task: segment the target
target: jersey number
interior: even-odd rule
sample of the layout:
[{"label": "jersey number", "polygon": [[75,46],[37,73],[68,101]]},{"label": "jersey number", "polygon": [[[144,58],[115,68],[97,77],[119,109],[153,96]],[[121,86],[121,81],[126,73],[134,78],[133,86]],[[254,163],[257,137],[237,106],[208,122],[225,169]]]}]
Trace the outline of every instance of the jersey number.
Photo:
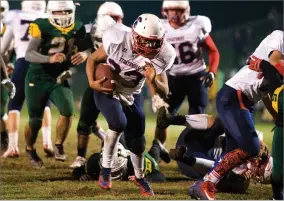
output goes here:
[{"label": "jersey number", "polygon": [[[23,41],[29,41],[29,27],[27,27],[27,29],[24,35],[20,40]],[[22,20],[20,21],[21,25],[29,24],[33,21],[26,20]]]},{"label": "jersey number", "polygon": [[50,54],[59,53],[63,52],[64,51],[66,39],[63,37],[56,37],[52,39],[51,44],[53,47],[49,49],[48,53]]},{"label": "jersey number", "polygon": [[182,42],[184,43],[176,44],[172,44],[176,51],[179,51],[179,57],[177,56],[174,62],[174,64],[182,64],[180,63],[186,64],[190,63],[194,60],[195,56],[194,52],[192,52],[192,44],[188,42]]}]

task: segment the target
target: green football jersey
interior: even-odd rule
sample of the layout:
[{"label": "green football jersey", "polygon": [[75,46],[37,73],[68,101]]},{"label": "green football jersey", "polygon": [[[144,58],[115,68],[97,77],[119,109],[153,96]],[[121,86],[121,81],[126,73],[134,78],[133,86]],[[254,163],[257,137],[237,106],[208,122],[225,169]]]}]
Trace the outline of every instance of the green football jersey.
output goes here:
[{"label": "green football jersey", "polygon": [[51,24],[48,19],[39,18],[30,24],[29,30],[29,34],[34,38],[42,39],[40,44],[39,53],[43,55],[52,55],[56,53],[64,53],[66,56],[66,60],[62,63],[56,63],[52,64],[46,63],[38,64],[40,63],[30,63],[30,71],[39,75],[50,76],[54,78],[56,77],[65,70],[69,69],[71,65],[71,56],[75,54],[76,52],[81,51],[78,47],[80,47],[80,42],[85,39],[86,35],[85,27],[81,21],[75,20],[74,24],[67,28],[56,27]]}]

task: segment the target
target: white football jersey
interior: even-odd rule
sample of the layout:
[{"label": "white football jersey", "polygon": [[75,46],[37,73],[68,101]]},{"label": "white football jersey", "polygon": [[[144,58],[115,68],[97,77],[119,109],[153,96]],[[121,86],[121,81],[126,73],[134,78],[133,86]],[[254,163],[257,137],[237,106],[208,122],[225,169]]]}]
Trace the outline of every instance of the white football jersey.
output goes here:
[{"label": "white football jersey", "polygon": [[160,74],[171,67],[173,63],[176,56],[175,50],[170,44],[165,41],[162,47],[160,52],[154,59],[150,60],[144,57],[133,52],[132,47],[132,38],[131,29],[121,24],[116,24],[105,31],[103,35],[103,45],[106,52],[108,56],[107,63],[111,65],[116,72],[124,79],[118,82],[116,86],[116,92],[128,96],[132,96],[135,92],[136,94],[140,93],[145,81],[143,74],[143,68],[147,62],[151,62],[153,64],[156,71],[156,74]]},{"label": "white football jersey", "polygon": [[[11,28],[12,32],[12,36],[7,36],[7,40],[11,40],[13,37],[14,41],[14,46],[16,54],[17,59],[26,57],[25,56],[26,52],[30,39],[29,32],[28,33],[29,24],[38,18],[47,18],[46,14],[39,15],[38,13],[22,12],[24,11],[18,10],[13,10],[9,12],[8,12],[5,18],[5,24]],[[4,43],[8,41],[3,41]]]},{"label": "white football jersey", "polygon": [[189,75],[194,74],[206,69],[206,65],[204,60],[202,56],[202,48],[200,47],[200,43],[203,42],[210,33],[212,28],[210,19],[207,17],[197,15],[199,16],[190,16],[188,22],[183,26],[177,29],[175,29],[169,24],[168,20],[162,20],[163,23],[166,30],[165,38],[175,49],[177,56],[174,63],[173,67],[170,69],[169,74],[174,76],[179,75]]},{"label": "white football jersey", "polygon": [[[260,74],[259,73],[255,71],[248,68],[249,67],[248,65],[243,67],[240,71],[225,83],[227,85],[237,90],[241,90],[247,97],[255,103],[256,103],[261,99],[263,95],[263,91],[260,89],[266,84],[266,80],[262,78],[260,80],[258,76]],[[262,41],[253,54],[253,56],[257,57],[257,58],[269,61],[269,56],[272,51],[276,50],[280,52],[284,55],[283,36],[283,31],[280,31],[276,30],[269,35]]]}]

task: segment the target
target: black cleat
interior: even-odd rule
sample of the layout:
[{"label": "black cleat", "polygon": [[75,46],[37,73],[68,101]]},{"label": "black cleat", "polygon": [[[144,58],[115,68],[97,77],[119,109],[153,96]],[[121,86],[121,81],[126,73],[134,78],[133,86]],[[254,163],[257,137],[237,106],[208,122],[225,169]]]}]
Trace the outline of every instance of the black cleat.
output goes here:
[{"label": "black cleat", "polygon": [[167,163],[169,163],[171,161],[168,150],[165,148],[159,140],[155,140],[154,139],[153,144],[149,152],[149,153],[158,163],[160,160],[160,159]]},{"label": "black cleat", "polygon": [[26,152],[31,164],[31,167],[38,169],[44,168],[44,166],[43,162],[37,154],[35,149],[31,150],[26,149]]}]

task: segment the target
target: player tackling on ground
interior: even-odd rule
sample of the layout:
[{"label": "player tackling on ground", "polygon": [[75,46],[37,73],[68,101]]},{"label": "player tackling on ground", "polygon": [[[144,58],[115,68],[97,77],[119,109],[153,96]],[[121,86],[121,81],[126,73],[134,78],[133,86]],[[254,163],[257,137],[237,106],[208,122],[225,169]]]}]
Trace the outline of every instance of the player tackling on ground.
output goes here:
[{"label": "player tackling on ground", "polygon": [[[116,24],[103,33],[103,45],[94,52],[87,60],[87,73],[89,84],[94,90],[94,100],[98,108],[108,122],[109,128],[106,133],[106,137],[104,144],[102,167],[98,182],[99,186],[105,189],[110,189],[112,185],[111,180],[111,163],[116,150],[120,134],[124,131],[127,146],[131,152],[130,155],[133,165],[135,174],[132,178],[136,185],[140,187],[142,196],[154,196],[153,191],[144,177],[143,172],[143,153],[145,149],[145,115],[140,102],[140,93],[145,81],[152,86],[156,93],[165,96],[168,92],[167,79],[164,71],[168,69],[172,66],[176,55],[173,47],[164,40],[165,31],[159,18],[151,14],[142,14],[134,22],[131,29],[121,24]],[[115,90],[103,88],[102,83],[107,79],[94,80],[94,76],[95,66],[106,59],[108,64],[113,68],[117,75]],[[113,98],[104,93],[113,93]]]}]

